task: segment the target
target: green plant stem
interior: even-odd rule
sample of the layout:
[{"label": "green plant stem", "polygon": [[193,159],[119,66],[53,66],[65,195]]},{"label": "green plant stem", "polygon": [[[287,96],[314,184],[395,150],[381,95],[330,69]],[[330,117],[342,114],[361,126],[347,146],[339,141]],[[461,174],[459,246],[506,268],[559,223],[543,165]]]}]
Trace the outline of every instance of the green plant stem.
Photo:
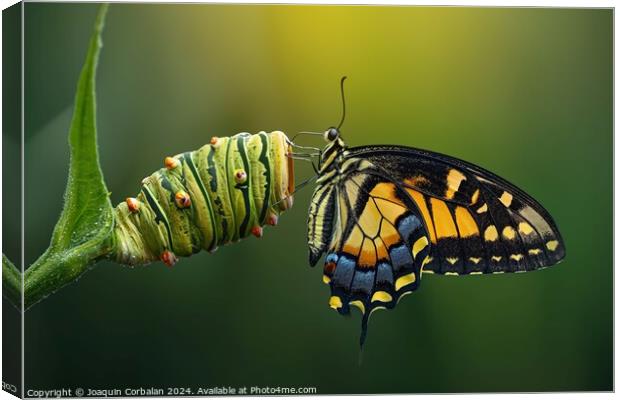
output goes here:
[{"label": "green plant stem", "polygon": [[2,270],[3,282],[2,291],[4,296],[14,305],[21,310],[21,298],[22,278],[22,274],[8,258],[3,253],[2,258]]},{"label": "green plant stem", "polygon": [[49,249],[27,269],[25,273],[24,294],[24,311],[33,305],[56,291],[62,287],[76,280],[99,260],[107,256],[111,250],[111,246],[107,243],[93,246],[90,242],[85,244],[62,252],[54,252]]},{"label": "green plant stem", "polygon": [[[99,245],[95,246],[89,243],[63,252],[54,252],[49,249],[36,260],[26,271],[24,279],[24,311],[39,301],[52,294],[64,286],[76,280],[91,267],[100,260],[109,256],[113,250],[113,245],[111,241],[107,241]],[[3,287],[3,296],[9,300],[16,308],[21,309],[22,299],[21,293],[22,283],[22,274],[3,253],[2,265]]]}]

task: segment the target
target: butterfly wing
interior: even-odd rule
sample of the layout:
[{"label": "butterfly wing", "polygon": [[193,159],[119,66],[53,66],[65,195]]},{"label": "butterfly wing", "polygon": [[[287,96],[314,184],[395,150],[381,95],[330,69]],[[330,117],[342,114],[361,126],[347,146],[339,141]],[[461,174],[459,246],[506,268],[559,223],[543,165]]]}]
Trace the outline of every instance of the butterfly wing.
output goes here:
[{"label": "butterfly wing", "polygon": [[380,173],[398,182],[411,197],[422,214],[432,243],[431,260],[424,266],[424,271],[445,274],[456,274],[522,272],[533,270],[556,264],[565,257],[565,247],[560,233],[550,214],[534,199],[511,183],[484,169],[461,160],[433,152],[405,147],[383,146],[369,146],[350,149],[349,157],[367,159]]},{"label": "butterfly wing", "polygon": [[484,169],[460,160],[439,154],[406,147],[382,146],[368,146],[346,150],[343,162],[329,179],[319,179],[310,207],[308,239],[312,266],[325,252],[324,281],[330,285],[331,293],[329,304],[343,314],[349,314],[351,304],[363,311],[361,344],[365,337],[368,318],[378,308],[394,308],[401,297],[418,288],[421,271],[443,274],[464,274],[527,271],[558,263],[564,256],[564,246],[558,230],[548,213],[535,200],[513,185]]},{"label": "butterfly wing", "polygon": [[365,338],[367,322],[371,313],[378,308],[394,308],[401,297],[415,290],[419,285],[421,268],[430,251],[430,240],[421,215],[412,199],[399,185],[380,176],[372,165],[361,159],[352,159],[348,169],[342,173],[344,179],[318,186],[312,199],[309,215],[309,244],[311,265],[317,262],[323,252],[327,253],[324,266],[324,280],[331,288],[330,306],[343,314],[349,314],[351,305],[359,308],[363,314],[361,344]]}]

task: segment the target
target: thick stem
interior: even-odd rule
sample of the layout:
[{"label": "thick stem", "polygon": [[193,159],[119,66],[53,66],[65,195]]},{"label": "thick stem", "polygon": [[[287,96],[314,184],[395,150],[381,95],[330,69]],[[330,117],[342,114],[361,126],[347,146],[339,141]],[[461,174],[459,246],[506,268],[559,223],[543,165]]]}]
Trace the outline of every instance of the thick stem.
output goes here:
[{"label": "thick stem", "polygon": [[[49,249],[27,269],[24,275],[24,302],[23,307],[24,311],[39,301],[52,294],[64,286],[76,280],[98,261],[111,255],[114,245],[111,237],[99,244],[89,242],[80,246],[64,251],[58,252]],[[16,308],[22,310],[22,274],[7,257],[3,254],[2,266],[3,296],[9,300]]]},{"label": "thick stem", "polygon": [[98,261],[107,256],[111,250],[111,241],[108,240],[98,245],[91,242],[64,251],[58,252],[49,249],[26,270],[24,277],[24,310],[25,310],[64,286],[76,280]]}]

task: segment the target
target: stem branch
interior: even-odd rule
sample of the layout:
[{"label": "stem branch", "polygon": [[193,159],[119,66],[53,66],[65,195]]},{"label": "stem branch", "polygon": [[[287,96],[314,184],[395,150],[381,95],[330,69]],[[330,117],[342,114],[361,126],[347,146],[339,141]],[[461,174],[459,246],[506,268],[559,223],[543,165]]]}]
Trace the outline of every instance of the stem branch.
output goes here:
[{"label": "stem branch", "polygon": [[2,253],[2,277],[3,275],[2,293],[16,308],[21,309],[21,298],[22,278],[22,274],[8,258]]}]

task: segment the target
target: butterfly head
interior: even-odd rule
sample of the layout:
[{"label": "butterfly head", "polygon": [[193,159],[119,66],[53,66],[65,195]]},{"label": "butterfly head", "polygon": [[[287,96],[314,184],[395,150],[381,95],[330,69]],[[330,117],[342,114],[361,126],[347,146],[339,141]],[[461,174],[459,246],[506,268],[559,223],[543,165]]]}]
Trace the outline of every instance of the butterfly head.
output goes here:
[{"label": "butterfly head", "polygon": [[331,127],[325,131],[323,135],[326,142],[327,142],[326,146],[322,150],[319,162],[319,172],[327,171],[331,166],[337,164],[337,161],[346,148],[345,144],[341,137],[340,132],[338,128]]},{"label": "butterfly head", "polygon": [[322,152],[324,158],[327,153],[331,153],[335,151],[339,153],[344,150],[346,146],[344,142],[341,137],[340,129],[335,127],[329,127],[323,134],[324,139],[327,143]]},{"label": "butterfly head", "polygon": [[325,131],[323,136],[326,142],[332,142],[336,140],[340,137],[340,133],[339,129],[334,127],[331,127]]}]

